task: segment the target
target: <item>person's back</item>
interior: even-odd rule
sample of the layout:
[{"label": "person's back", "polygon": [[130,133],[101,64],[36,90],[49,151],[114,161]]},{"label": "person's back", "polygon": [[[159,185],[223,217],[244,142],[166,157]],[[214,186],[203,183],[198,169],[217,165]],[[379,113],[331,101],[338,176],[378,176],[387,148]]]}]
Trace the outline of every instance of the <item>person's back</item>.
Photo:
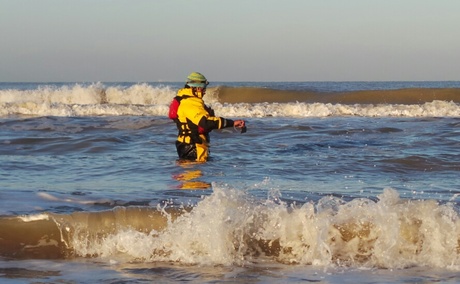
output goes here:
[{"label": "person's back", "polygon": [[216,117],[213,110],[204,104],[203,97],[205,94],[208,83],[207,79],[201,74],[197,72],[193,72],[188,76],[187,81],[183,89],[180,89],[170,106],[170,118],[175,120],[178,130],[178,137],[176,141],[176,147],[179,158],[201,162],[207,161],[209,154],[209,133],[214,129],[220,129],[228,127],[236,127],[241,128],[246,126],[244,120],[236,120],[226,119],[222,117]]}]

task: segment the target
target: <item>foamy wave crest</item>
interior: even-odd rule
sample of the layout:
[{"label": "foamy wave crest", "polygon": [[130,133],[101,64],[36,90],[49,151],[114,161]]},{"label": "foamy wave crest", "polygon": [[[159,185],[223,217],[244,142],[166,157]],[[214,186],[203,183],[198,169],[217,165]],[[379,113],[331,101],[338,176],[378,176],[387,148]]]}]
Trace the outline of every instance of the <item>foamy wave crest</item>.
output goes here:
[{"label": "foamy wave crest", "polygon": [[33,90],[20,90],[14,89],[4,90],[0,90],[0,104],[8,103],[12,104],[19,103],[33,103],[40,104],[44,103],[51,104],[95,104],[100,102],[101,91],[103,90],[103,86],[99,83],[88,86],[84,86],[77,84],[70,86],[65,85],[61,87],[51,86],[42,86]]},{"label": "foamy wave crest", "polygon": [[184,264],[217,265],[243,265],[256,262],[273,262],[302,265],[393,268],[421,267],[444,268],[460,271],[460,221],[457,209],[453,203],[441,204],[434,200],[403,200],[394,189],[385,189],[377,201],[361,198],[348,201],[331,196],[325,197],[318,201],[298,205],[283,203],[280,192],[272,191],[268,200],[258,200],[241,190],[214,185],[212,194],[206,197],[192,208],[171,210],[167,208],[133,207],[120,207],[105,212],[77,212],[69,215],[51,214],[47,217],[33,218],[0,218],[0,255],[21,257],[67,257],[71,256],[98,257],[117,261],[166,262],[176,262]]},{"label": "foamy wave crest", "polygon": [[79,239],[73,242],[78,255],[96,255],[111,258],[121,255],[125,258],[141,261],[171,261],[190,264],[213,265],[243,265],[249,262],[266,261],[273,260],[280,263],[306,265],[397,268],[425,266],[460,270],[459,246],[460,222],[458,214],[451,204],[441,205],[434,201],[413,201],[401,200],[395,190],[386,189],[377,202],[366,199],[358,199],[348,202],[332,197],[325,197],[316,204],[310,203],[299,206],[283,204],[276,196],[264,202],[257,202],[241,191],[216,187],[213,194],[206,198],[190,211],[180,216],[163,230],[154,230],[149,233],[143,233],[132,229],[124,230],[90,242]]},{"label": "foamy wave crest", "polygon": [[138,84],[128,87],[117,86],[113,87],[105,87],[101,82],[87,86],[77,84],[70,86],[46,86],[31,90],[18,90],[14,89],[4,90],[0,90],[0,116],[17,115],[44,116],[70,116],[127,115],[165,115],[167,112],[167,105],[175,95],[175,91],[168,86],[162,86],[156,87],[146,84]]},{"label": "foamy wave crest", "polygon": [[[85,86],[78,84],[60,86],[43,86],[33,90],[0,90],[0,116],[24,115],[31,116],[167,116],[169,104],[178,91],[169,86],[154,86],[147,84],[137,84],[129,86],[111,86],[107,87],[100,83]],[[392,117],[460,117],[460,104],[452,101],[438,100],[428,102],[421,104],[356,104],[297,102],[267,102],[241,103],[220,103],[218,88],[210,88],[204,99],[206,103],[212,105],[217,115],[231,118],[236,117],[317,117],[339,116]]]},{"label": "foamy wave crest", "polygon": [[223,115],[230,117],[318,117],[341,116],[383,117],[456,117],[460,116],[460,105],[453,102],[441,101],[434,101],[418,105],[403,105],[383,104],[375,105],[357,104],[353,105],[322,103],[264,103],[250,104],[246,103],[230,104],[226,104],[214,103],[213,106],[217,113]]}]

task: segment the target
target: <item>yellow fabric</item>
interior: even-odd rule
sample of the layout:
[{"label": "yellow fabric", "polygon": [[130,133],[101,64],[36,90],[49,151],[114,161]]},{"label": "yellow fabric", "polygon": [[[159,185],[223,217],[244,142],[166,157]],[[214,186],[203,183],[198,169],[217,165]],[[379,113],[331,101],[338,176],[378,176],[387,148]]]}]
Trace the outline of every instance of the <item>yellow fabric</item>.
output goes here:
[{"label": "yellow fabric", "polygon": [[209,117],[209,113],[205,110],[203,99],[193,96],[191,89],[183,89],[179,91],[178,96],[182,97],[185,96],[190,96],[189,98],[181,100],[177,113],[179,120],[185,124],[187,118],[194,124],[197,125],[203,116]]},{"label": "yellow fabric", "polygon": [[[218,122],[218,127],[219,129],[223,127],[223,122],[222,118],[210,116],[210,115],[206,109],[203,101],[201,98],[193,96],[192,89],[188,88],[185,88],[178,91],[178,97],[186,97],[181,100],[177,112],[178,118],[185,133],[186,132],[191,133],[191,130],[188,124],[188,120],[197,127],[201,119],[204,117],[208,120],[213,120]],[[199,137],[202,143],[195,143],[196,148],[197,152],[197,157],[196,161],[201,162],[207,161],[209,154],[209,144],[207,140],[206,135],[200,133]],[[187,135],[179,134],[177,141],[189,144],[193,143],[191,136]]]},{"label": "yellow fabric", "polygon": [[200,144],[197,143],[195,144],[197,152],[197,157],[196,161],[199,162],[205,162],[208,160],[209,152],[209,144],[207,140],[206,142],[206,138],[204,135],[200,135],[200,139],[201,138],[203,142]]},{"label": "yellow fabric", "polygon": [[218,121],[219,125],[218,129],[221,129],[223,127],[222,123],[222,119],[218,117],[211,117],[205,108],[204,102],[201,98],[193,96],[192,89],[188,88],[180,89],[177,96],[181,97],[187,97],[187,99],[181,100],[177,113],[178,117],[181,122],[185,123],[187,118],[194,124],[197,125],[204,115],[207,120],[211,120]]}]

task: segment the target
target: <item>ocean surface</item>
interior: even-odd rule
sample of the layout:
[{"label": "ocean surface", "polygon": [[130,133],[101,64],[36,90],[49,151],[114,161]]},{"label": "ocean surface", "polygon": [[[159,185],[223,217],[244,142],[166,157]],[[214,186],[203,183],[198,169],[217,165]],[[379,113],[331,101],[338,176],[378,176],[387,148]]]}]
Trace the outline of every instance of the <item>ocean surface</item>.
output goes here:
[{"label": "ocean surface", "polygon": [[171,283],[181,281],[192,283],[412,283],[459,283],[460,277],[460,81],[452,82],[212,82],[204,100],[215,109],[216,115],[247,122],[246,134],[231,128],[211,132],[211,160],[206,163],[178,162],[174,143],[177,132],[174,123],[167,118],[168,105],[183,83],[158,82],[150,83],[0,83],[0,283]]}]

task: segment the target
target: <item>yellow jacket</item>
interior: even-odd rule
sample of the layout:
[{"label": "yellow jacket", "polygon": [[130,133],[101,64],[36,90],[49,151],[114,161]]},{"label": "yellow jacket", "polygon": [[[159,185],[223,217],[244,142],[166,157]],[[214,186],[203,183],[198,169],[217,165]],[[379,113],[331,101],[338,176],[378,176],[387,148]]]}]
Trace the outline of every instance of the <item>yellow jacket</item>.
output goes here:
[{"label": "yellow jacket", "polygon": [[178,121],[176,121],[179,130],[178,139],[179,142],[191,144],[192,143],[200,144],[209,142],[209,137],[208,133],[215,129],[220,129],[233,126],[233,122],[232,120],[214,116],[212,109],[208,108],[201,97],[194,96],[191,88],[184,88],[179,90],[176,99],[181,100],[177,111]]}]

